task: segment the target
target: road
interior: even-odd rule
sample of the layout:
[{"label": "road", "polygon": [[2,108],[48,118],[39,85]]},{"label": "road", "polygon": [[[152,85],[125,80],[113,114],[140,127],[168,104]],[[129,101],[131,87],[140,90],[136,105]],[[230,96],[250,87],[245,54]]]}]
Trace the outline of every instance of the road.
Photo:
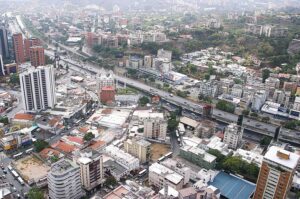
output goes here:
[{"label": "road", "polygon": [[[0,171],[0,175],[2,176],[2,181],[12,184],[10,188],[13,193],[15,197],[16,199],[18,194],[22,197],[20,198],[24,198],[24,193],[28,193],[28,192],[30,189],[30,187],[26,184],[23,186],[16,180],[12,174],[8,169],[7,167],[12,161],[12,159],[8,157],[2,152],[0,154],[0,158],[1,166],[3,163],[4,169],[8,172],[5,175],[2,168]],[[6,177],[4,178],[3,179],[3,174]],[[17,189],[14,189],[15,188]]]}]

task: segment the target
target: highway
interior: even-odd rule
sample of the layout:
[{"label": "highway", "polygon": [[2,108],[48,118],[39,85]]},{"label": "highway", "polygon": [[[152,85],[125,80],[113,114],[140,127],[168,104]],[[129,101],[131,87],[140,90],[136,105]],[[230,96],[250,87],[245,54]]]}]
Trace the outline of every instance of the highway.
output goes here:
[{"label": "highway", "polygon": [[[198,114],[203,114],[203,111],[204,105],[193,102],[184,98],[179,97],[171,94],[167,92],[161,90],[150,86],[135,80],[121,76],[115,75],[115,77],[116,81],[120,82],[152,95],[158,95],[164,100],[177,106],[181,106],[182,108]],[[83,69],[86,73],[90,73],[92,75],[96,75],[99,73],[103,72],[104,69],[94,65],[90,64],[86,64],[82,65],[82,64],[69,58],[62,56],[60,56],[62,62],[68,63],[70,68],[74,69],[75,71],[77,67],[77,71],[83,73]],[[76,52],[73,52],[70,48],[63,46],[64,50],[70,51],[75,55],[85,58],[87,57]],[[45,54],[51,57],[55,56],[54,55],[54,52],[46,49]]]}]

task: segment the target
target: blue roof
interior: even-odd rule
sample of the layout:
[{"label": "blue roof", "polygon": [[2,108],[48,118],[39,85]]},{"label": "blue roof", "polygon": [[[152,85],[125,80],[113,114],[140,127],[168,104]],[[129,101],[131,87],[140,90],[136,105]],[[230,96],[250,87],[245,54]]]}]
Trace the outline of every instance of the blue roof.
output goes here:
[{"label": "blue roof", "polygon": [[211,185],[219,189],[222,195],[229,199],[249,199],[252,194],[254,193],[256,185],[250,182],[232,175],[230,175],[224,172],[219,172],[212,182],[208,184]]}]

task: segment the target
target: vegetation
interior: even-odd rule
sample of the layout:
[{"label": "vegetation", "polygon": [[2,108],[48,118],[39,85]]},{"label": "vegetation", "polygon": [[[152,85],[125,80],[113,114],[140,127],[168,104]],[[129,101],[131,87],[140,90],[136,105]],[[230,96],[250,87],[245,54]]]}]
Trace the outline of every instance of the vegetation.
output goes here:
[{"label": "vegetation", "polygon": [[94,137],[95,139],[95,135],[91,132],[88,132],[88,133],[84,135],[83,139],[86,141],[91,141]]},{"label": "vegetation", "polygon": [[105,184],[104,182],[105,186],[113,186],[117,185],[117,183],[116,179],[112,176],[108,176],[106,179]]},{"label": "vegetation", "polygon": [[44,149],[49,147],[49,143],[43,140],[39,139],[35,142],[34,141],[34,146],[36,151],[39,152],[43,150]]},{"label": "vegetation", "polygon": [[223,111],[231,113],[234,113],[235,109],[235,106],[231,103],[224,100],[221,100],[216,104],[216,108]]},{"label": "vegetation", "polygon": [[298,128],[300,125],[300,121],[294,120],[290,121],[289,121],[284,124],[284,127],[288,129],[294,130]]},{"label": "vegetation", "polygon": [[177,129],[179,122],[178,123],[177,119],[176,115],[178,114],[172,112],[168,121],[168,131],[173,132],[175,132],[176,128]]},{"label": "vegetation", "polygon": [[51,163],[54,163],[58,161],[59,160],[59,156],[58,158],[55,154],[53,157],[52,155],[50,159]]},{"label": "vegetation", "polygon": [[243,176],[247,179],[253,182],[256,182],[259,172],[259,168],[256,164],[252,163],[249,163],[245,161],[240,157],[236,156],[229,156],[227,157],[221,154],[218,150],[210,149],[207,152],[217,157],[216,162],[217,162],[216,166],[216,169],[220,170],[224,170],[231,173],[238,174]]},{"label": "vegetation", "polygon": [[15,73],[14,73],[10,75],[10,78],[9,83],[16,85],[19,85],[20,83],[19,75]]},{"label": "vegetation", "polygon": [[28,198],[31,199],[44,199],[44,194],[42,190],[36,187],[34,187],[30,189],[28,193]]},{"label": "vegetation", "polygon": [[247,116],[248,116],[250,112],[247,108],[247,110],[243,110],[242,113],[242,115]]},{"label": "vegetation", "polygon": [[178,97],[186,98],[188,96],[189,92],[188,91],[184,91],[178,90],[177,92],[176,90],[176,95],[180,96]]},{"label": "vegetation", "polygon": [[139,100],[139,104],[140,106],[144,106],[150,102],[149,98],[145,96],[141,97]]},{"label": "vegetation", "polygon": [[10,122],[9,121],[8,117],[2,116],[0,118],[0,123],[2,123],[6,125]]},{"label": "vegetation", "polygon": [[142,50],[150,52],[152,54],[157,54],[157,52],[160,48],[161,49],[172,51],[172,59],[177,60],[179,60],[181,55],[182,55],[182,51],[174,44],[169,42],[163,43],[161,44],[153,42],[149,42],[145,43],[142,43],[141,46]]},{"label": "vegetation", "polygon": [[102,45],[95,45],[94,47],[93,45],[93,50],[97,53],[99,53],[102,57],[107,58],[113,56],[117,58],[123,57],[124,53],[124,49],[120,48],[109,48]]},{"label": "vegetation", "polygon": [[265,82],[265,81],[270,75],[270,71],[268,69],[264,69],[262,72],[262,80],[264,84]]},{"label": "vegetation", "polygon": [[265,136],[264,136],[262,140],[261,138],[260,145],[265,147],[269,145],[271,143],[272,139],[272,138]]}]

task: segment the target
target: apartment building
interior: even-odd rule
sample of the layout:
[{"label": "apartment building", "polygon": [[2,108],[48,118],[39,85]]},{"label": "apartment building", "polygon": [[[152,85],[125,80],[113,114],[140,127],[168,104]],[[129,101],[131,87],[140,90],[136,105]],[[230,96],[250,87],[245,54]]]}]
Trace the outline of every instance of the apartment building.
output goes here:
[{"label": "apartment building", "polygon": [[19,64],[23,63],[27,60],[25,60],[24,50],[23,37],[21,33],[18,33],[13,35],[13,43],[15,59],[16,63]]},{"label": "apartment building", "polygon": [[157,115],[157,117],[154,115],[150,114],[149,117],[144,118],[143,122],[144,124],[144,136],[147,138],[163,141],[167,140],[166,139],[167,125],[167,121],[164,119],[163,114],[161,114]]},{"label": "apartment building", "polygon": [[43,66],[45,65],[45,61],[44,48],[41,46],[34,46],[29,48],[29,55],[30,61],[32,66],[36,67],[39,66]]},{"label": "apartment building", "polygon": [[124,143],[124,151],[128,153],[139,159],[141,163],[145,163],[149,161],[150,159],[150,157],[151,143],[143,139],[127,139]]},{"label": "apartment building", "polygon": [[227,146],[232,149],[237,149],[240,145],[241,147],[242,142],[243,130],[241,127],[234,123],[230,123],[225,129],[224,138],[223,142],[229,145]]}]

